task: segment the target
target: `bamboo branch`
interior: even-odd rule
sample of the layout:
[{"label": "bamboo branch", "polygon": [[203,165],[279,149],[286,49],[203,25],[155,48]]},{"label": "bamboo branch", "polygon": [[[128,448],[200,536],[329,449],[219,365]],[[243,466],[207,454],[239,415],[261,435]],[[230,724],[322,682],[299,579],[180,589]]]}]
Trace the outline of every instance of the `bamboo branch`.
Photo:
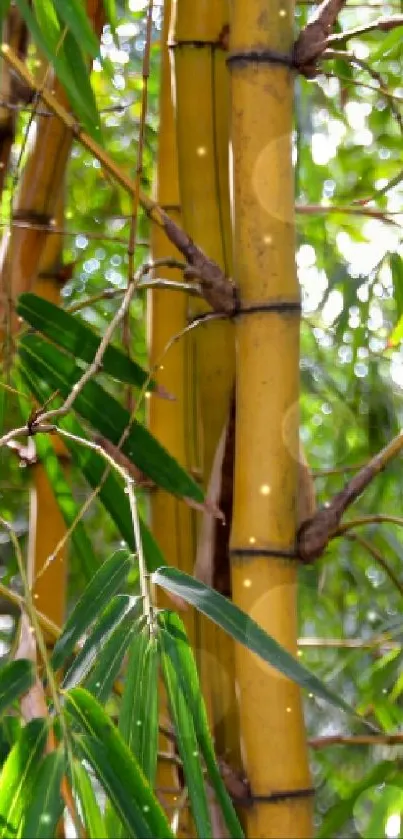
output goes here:
[{"label": "bamboo branch", "polygon": [[396,15],[392,16],[381,16],[376,20],[368,24],[356,27],[356,28],[328,36],[327,41],[328,46],[339,45],[352,38],[358,37],[374,31],[378,31],[387,32],[395,28],[403,26],[403,15]]},{"label": "bamboo branch", "polygon": [[311,748],[317,750],[329,747],[335,745],[368,745],[372,746],[381,745],[399,745],[403,744],[403,734],[385,735],[380,734],[368,735],[350,735],[337,734],[308,739],[308,744]]},{"label": "bamboo branch", "polygon": [[[214,311],[230,314],[234,313],[236,303],[235,288],[231,280],[225,276],[218,264],[207,256],[192,240],[167,214],[161,207],[139,189],[138,196],[141,206],[153,222],[163,229],[170,241],[175,245],[185,258],[188,265],[191,278],[200,280],[203,295]],[[0,48],[0,56],[10,65],[23,80],[45,103],[72,133],[75,138],[97,159],[112,178],[132,196],[136,193],[136,184],[122,170],[100,145],[82,130],[74,118],[56,99],[50,91],[41,88],[11,48],[4,44]]]},{"label": "bamboo branch", "polygon": [[328,37],[337,20],[339,13],[345,4],[346,0],[323,0],[323,1],[305,27],[299,34],[293,48],[293,58],[295,65],[302,74],[309,78],[316,75],[317,66],[317,61],[323,54],[328,45]]},{"label": "bamboo branch", "polygon": [[351,504],[357,499],[376,476],[387,467],[390,461],[398,455],[403,447],[403,431],[402,431],[347,483],[343,490],[336,494],[326,507],[322,508],[309,520],[302,525],[297,534],[297,549],[298,555],[303,562],[313,562],[322,555],[329,542],[338,532],[342,516]]}]

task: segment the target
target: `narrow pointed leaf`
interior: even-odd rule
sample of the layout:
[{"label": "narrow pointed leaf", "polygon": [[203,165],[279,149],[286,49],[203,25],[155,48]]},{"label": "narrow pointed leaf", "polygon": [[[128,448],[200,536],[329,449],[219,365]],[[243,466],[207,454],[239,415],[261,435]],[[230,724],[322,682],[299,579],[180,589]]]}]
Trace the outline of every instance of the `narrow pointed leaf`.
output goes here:
[{"label": "narrow pointed leaf", "polygon": [[104,0],[104,4],[106,15],[107,20],[111,28],[111,31],[114,37],[116,37],[117,17],[116,4],[115,0]]},{"label": "narrow pointed leaf", "polygon": [[78,761],[74,759],[73,766],[73,776],[74,788],[80,802],[83,820],[89,839],[108,839],[108,835],[103,818],[88,771],[85,770],[82,764]]},{"label": "narrow pointed leaf", "polygon": [[[70,440],[66,440],[66,444],[75,462],[92,488],[97,488],[101,485],[99,497],[117,527],[122,538],[134,553],[137,549],[134,538],[133,527],[129,501],[120,481],[113,472],[110,472],[106,480],[102,481],[105,470],[105,460],[98,454],[85,448],[81,445]],[[142,544],[148,571],[151,572],[164,565],[164,558],[153,536],[144,521],[140,517],[140,525]],[[35,375],[22,368],[22,378],[39,403],[43,403],[52,396],[52,391],[43,381],[39,381]],[[86,439],[87,435],[78,421],[72,414],[61,420],[60,426],[79,438]]]},{"label": "narrow pointed leaf", "polygon": [[[77,358],[89,363],[93,361],[100,344],[100,338],[83,321],[43,298],[31,293],[25,293],[19,296],[17,307],[17,312],[29,324],[48,338]],[[149,374],[120,350],[109,345],[104,354],[102,362],[102,372],[107,373],[119,380],[133,385],[139,388],[147,384],[148,390],[153,390],[156,385],[151,379],[148,384]]]},{"label": "narrow pointed leaf", "polygon": [[178,675],[187,704],[191,713],[199,746],[205,762],[210,781],[222,810],[230,836],[236,839],[243,839],[244,834],[240,824],[231,800],[224,785],[216,759],[205,707],[193,654],[188,641],[184,625],[176,613],[167,611],[159,614],[159,623],[165,631],[163,636],[165,653],[170,657],[172,668]]},{"label": "narrow pointed leaf", "polygon": [[35,671],[33,662],[25,659],[13,661],[4,664],[0,670],[0,713],[2,713],[22,695],[26,693],[35,681]]},{"label": "narrow pointed leaf", "polygon": [[57,825],[64,809],[64,803],[60,793],[60,787],[66,764],[64,751],[60,749],[45,756],[39,767],[33,791],[27,808],[24,814],[21,835],[21,839],[53,839]]},{"label": "narrow pointed leaf", "polygon": [[[149,432],[144,426],[134,420],[122,450],[133,463],[160,486],[175,494],[189,498],[199,503],[203,502],[203,491],[179,464]],[[65,399],[82,376],[82,370],[69,358],[62,353],[54,346],[33,335],[25,335],[20,342],[20,355],[25,369],[44,380],[53,391],[58,390]],[[75,409],[108,439],[117,446],[124,432],[130,424],[130,415],[122,406],[95,381],[89,381],[75,399]]]},{"label": "narrow pointed leaf", "polygon": [[90,672],[111,635],[120,624],[129,611],[133,606],[133,598],[128,595],[119,595],[112,598],[93,626],[80,650],[75,657],[65,676],[62,688],[67,689],[82,684]]},{"label": "narrow pointed leaf", "polygon": [[86,588],[66,622],[63,632],[56,642],[51,659],[53,668],[58,669],[72,652],[76,643],[98,615],[101,610],[105,608],[111,598],[123,584],[132,565],[132,561],[127,550],[119,550],[104,562]]},{"label": "narrow pointed leaf", "polygon": [[347,712],[357,716],[354,710],[341,697],[329,690],[323,682],[306,668],[275,640],[269,635],[250,617],[229,600],[211,588],[179,570],[171,568],[162,568],[153,574],[154,581],[164,589],[182,598],[219,625],[237,641],[241,643],[287,677],[312,693]]},{"label": "narrow pointed leaf", "polygon": [[99,52],[99,44],[83,6],[80,0],[54,0],[55,6],[60,17],[65,23],[74,35],[78,43],[82,44],[82,48],[94,58],[98,56]]},{"label": "narrow pointed leaf", "polygon": [[33,720],[22,729],[19,739],[8,755],[0,776],[0,839],[9,839],[17,835],[28,797],[34,787],[39,762],[45,747],[47,736],[47,724],[45,720],[37,718]]},{"label": "narrow pointed leaf", "polygon": [[212,829],[204,779],[193,717],[184,693],[180,676],[173,664],[171,651],[172,641],[168,634],[163,629],[159,635],[161,646],[161,663],[164,683],[167,693],[172,720],[175,728],[177,744],[183,767],[185,782],[188,789],[192,813],[198,836],[203,837],[212,837]]},{"label": "narrow pointed leaf", "polygon": [[119,718],[119,730],[124,740],[135,756],[145,776],[154,787],[156,773],[158,745],[158,674],[159,654],[157,640],[150,638],[146,627],[142,632],[137,633],[131,643]]},{"label": "narrow pointed leaf", "polygon": [[88,132],[99,142],[100,138],[99,123],[94,123],[93,115],[88,113],[88,100],[85,95],[89,83],[88,78],[84,78],[83,87],[77,86],[67,62],[62,39],[62,31],[52,11],[52,7],[48,0],[37,0],[36,15],[31,9],[28,0],[16,0],[18,8],[27,25],[29,31],[37,45],[44,54],[49,62],[53,65],[58,78],[65,89],[76,115],[84,124]]},{"label": "narrow pointed leaf", "polygon": [[94,667],[83,686],[99,700],[104,705],[108,699],[112,691],[114,683],[117,677],[122,664],[123,658],[131,641],[133,634],[136,629],[136,612],[132,608],[128,614],[114,631],[105,644],[100,654],[97,659]]},{"label": "narrow pointed leaf", "polygon": [[[12,0],[2,0],[1,4],[0,5],[0,27],[2,27],[4,21],[8,13],[11,1]],[[107,5],[112,0],[105,0],[105,4]]]},{"label": "narrow pointed leaf", "polygon": [[60,510],[68,528],[74,523],[74,527],[70,536],[75,551],[80,560],[80,566],[87,581],[91,580],[99,568],[99,563],[92,548],[92,544],[82,520],[76,520],[79,512],[79,507],[76,502],[54,449],[46,435],[37,435],[35,442],[37,455],[45,470]]},{"label": "narrow pointed leaf", "polygon": [[97,701],[84,689],[76,688],[65,694],[65,713],[84,731],[84,736],[75,736],[75,746],[91,765],[100,783],[110,799],[116,811],[130,835],[147,838],[158,837],[170,839],[173,835],[169,827],[166,817],[152,791],[137,762],[114,725]]}]

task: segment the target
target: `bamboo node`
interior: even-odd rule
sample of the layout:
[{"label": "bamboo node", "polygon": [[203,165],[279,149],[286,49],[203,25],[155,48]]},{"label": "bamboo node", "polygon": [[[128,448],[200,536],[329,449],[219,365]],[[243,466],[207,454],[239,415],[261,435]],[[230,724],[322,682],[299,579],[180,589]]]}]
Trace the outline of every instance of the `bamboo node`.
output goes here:
[{"label": "bamboo node", "polygon": [[227,59],[227,64],[230,68],[234,66],[244,67],[250,64],[266,64],[282,66],[291,69],[295,67],[295,61],[293,55],[279,52],[280,51],[269,49],[252,49],[232,52]]},{"label": "bamboo node", "polygon": [[316,789],[312,787],[298,789],[274,791],[267,794],[255,794],[251,793],[247,796],[240,799],[235,799],[237,805],[249,807],[256,803],[277,803],[289,799],[301,799],[309,798],[315,795]]}]

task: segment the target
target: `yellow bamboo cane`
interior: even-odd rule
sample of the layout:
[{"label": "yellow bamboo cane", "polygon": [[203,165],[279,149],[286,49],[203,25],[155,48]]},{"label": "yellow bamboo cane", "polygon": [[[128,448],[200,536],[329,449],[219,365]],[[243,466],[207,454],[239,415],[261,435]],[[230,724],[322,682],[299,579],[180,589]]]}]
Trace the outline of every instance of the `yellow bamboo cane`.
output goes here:
[{"label": "yellow bamboo cane", "polygon": [[[226,65],[229,13],[227,0],[182,0],[175,4],[171,43],[175,66],[176,104],[180,190],[184,227],[192,238],[231,275],[231,236],[228,173],[229,107],[229,89]],[[199,328],[191,339],[193,362],[192,381],[188,384],[193,393],[191,418],[197,458],[196,466],[202,470],[203,482],[207,486],[217,446],[228,414],[229,400],[234,374],[234,339],[232,323],[218,321]],[[199,659],[203,689],[214,731],[217,751],[222,754],[237,768],[240,764],[238,732],[236,722],[233,643],[215,626],[202,618]],[[190,301],[189,316],[195,316],[209,309],[202,301]]]},{"label": "yellow bamboo cane", "polygon": [[[291,148],[293,81],[290,70],[271,59],[272,52],[290,53],[293,36],[293,6],[290,0],[248,0],[234,0],[231,26],[232,128],[234,219],[234,275],[239,287],[242,307],[254,310],[239,317],[237,327],[237,394],[235,495],[231,548],[234,601],[291,652],[296,653],[297,635],[296,598],[297,563],[291,557],[295,542],[298,442],[299,356],[299,294],[294,261],[295,242]],[[312,835],[310,782],[300,692],[294,684],[239,646],[236,652],[242,738],[252,795],[260,796],[246,815],[248,837],[305,837]]]},{"label": "yellow bamboo cane", "polygon": [[[188,362],[187,341],[182,339],[170,349],[158,370],[157,379],[175,399],[167,400],[152,396],[149,401],[149,426],[151,431],[185,467],[189,468],[194,461],[189,446],[190,439],[186,431]],[[180,224],[181,219],[177,164],[177,154],[169,56],[167,46],[171,6],[170,0],[165,0],[162,39],[162,59],[159,106],[160,122],[156,179],[156,195],[159,205],[166,209],[174,220]],[[162,489],[157,488],[151,493],[150,510],[152,531],[162,550],[167,563],[191,574],[195,549],[195,512]],[[187,295],[181,291],[155,290],[148,291],[148,337],[150,360],[153,365],[160,359],[168,342],[187,325]],[[168,817],[172,817],[175,806],[179,803],[181,789],[174,763],[159,762],[157,784],[158,789],[176,788],[176,793],[160,795],[167,808]],[[151,230],[152,259],[181,258],[160,228],[154,225]],[[195,617],[193,609],[183,614],[190,642],[195,643]],[[179,270],[161,267],[154,275],[179,282],[183,276]],[[183,807],[179,821],[179,835],[190,835],[189,811]],[[173,742],[161,734],[159,751],[172,753]],[[159,606],[172,608],[172,602],[158,590]],[[167,721],[166,699],[161,685],[160,694],[163,716]]]}]

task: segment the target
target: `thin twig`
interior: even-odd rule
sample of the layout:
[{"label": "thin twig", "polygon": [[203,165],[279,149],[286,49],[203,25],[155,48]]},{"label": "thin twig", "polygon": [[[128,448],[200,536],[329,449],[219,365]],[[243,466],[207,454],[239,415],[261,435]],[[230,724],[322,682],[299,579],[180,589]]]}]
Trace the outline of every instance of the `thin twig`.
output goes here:
[{"label": "thin twig", "polygon": [[350,30],[328,36],[327,41],[328,46],[339,45],[352,38],[358,37],[379,30],[377,31],[387,32],[395,28],[403,26],[403,15],[395,15],[393,16],[382,16],[370,23],[362,25]]},{"label": "thin twig", "polygon": [[366,515],[346,522],[339,526],[334,536],[341,536],[352,529],[359,527],[382,523],[388,523],[395,524],[403,528],[403,518],[391,515],[382,514]]},{"label": "thin twig", "polygon": [[334,745],[349,745],[354,746],[361,745],[365,746],[390,745],[403,745],[403,734],[385,735],[380,734],[366,735],[353,735],[351,736],[340,734],[330,735],[321,737],[311,738],[308,741],[309,747],[313,749],[318,750],[330,747]]},{"label": "thin twig", "polygon": [[356,534],[348,534],[346,538],[359,544],[364,548],[383,569],[401,595],[403,596],[403,584],[399,579],[380,551],[370,542],[366,539]]}]

